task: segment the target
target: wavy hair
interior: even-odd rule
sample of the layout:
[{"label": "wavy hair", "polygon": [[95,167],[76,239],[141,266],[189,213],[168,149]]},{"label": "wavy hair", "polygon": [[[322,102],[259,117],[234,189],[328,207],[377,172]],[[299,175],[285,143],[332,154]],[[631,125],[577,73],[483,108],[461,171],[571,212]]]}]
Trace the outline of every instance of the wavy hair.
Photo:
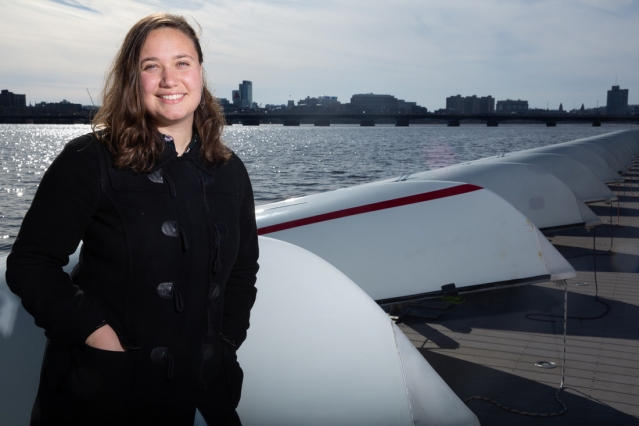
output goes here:
[{"label": "wavy hair", "polygon": [[[137,22],[128,32],[108,71],[102,93],[103,103],[91,122],[93,132],[100,141],[107,145],[115,160],[115,166],[121,169],[129,168],[136,172],[146,172],[150,170],[165,147],[164,141],[160,138],[156,125],[146,111],[141,83],[140,68],[140,52],[149,34],[154,30],[161,28],[171,28],[182,32],[192,41],[195,47],[200,65],[204,62],[198,35],[182,16],[165,13],[157,13],[146,17]],[[222,110],[217,100],[207,88],[206,80],[203,75],[203,89],[202,100],[194,115],[194,125],[201,141],[200,157],[210,165],[224,163],[230,158],[231,152],[221,141],[221,137],[225,120]]]}]

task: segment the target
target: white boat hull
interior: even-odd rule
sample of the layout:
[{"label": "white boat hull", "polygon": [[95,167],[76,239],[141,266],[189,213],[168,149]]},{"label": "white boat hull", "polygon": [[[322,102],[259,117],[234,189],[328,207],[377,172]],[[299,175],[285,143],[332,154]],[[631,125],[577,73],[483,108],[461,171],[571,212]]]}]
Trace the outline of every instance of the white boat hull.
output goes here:
[{"label": "white boat hull", "polygon": [[531,221],[500,197],[489,191],[474,185],[451,182],[413,180],[362,185],[261,206],[255,211],[260,234],[292,243],[315,253],[342,271],[380,304],[441,295],[443,285],[454,284],[459,291],[474,291],[501,286],[564,279],[574,276],[576,272],[547,241]]},{"label": "white boat hull", "polygon": [[[360,289],[339,271],[318,257],[300,248],[283,242],[261,237],[259,242],[261,254],[257,285],[258,297],[252,312],[248,338],[237,354],[245,373],[242,399],[238,410],[244,425],[347,425],[412,426],[418,424],[450,426],[479,425],[477,418],[452,391],[384,312]],[[22,308],[17,297],[10,293],[4,280],[5,257],[0,258],[0,397],[0,410],[3,424],[27,424],[36,392],[45,339],[43,331],[35,326],[32,319]],[[67,272],[77,263],[77,252],[71,259]]]},{"label": "white boat hull", "polygon": [[483,187],[490,190],[503,198],[534,223],[541,230],[583,226],[588,228],[602,224],[600,219],[580,200],[576,197],[573,191],[558,178],[543,168],[530,164],[497,162],[488,164],[476,163],[468,163],[412,174],[405,180],[443,180],[469,183]]}]

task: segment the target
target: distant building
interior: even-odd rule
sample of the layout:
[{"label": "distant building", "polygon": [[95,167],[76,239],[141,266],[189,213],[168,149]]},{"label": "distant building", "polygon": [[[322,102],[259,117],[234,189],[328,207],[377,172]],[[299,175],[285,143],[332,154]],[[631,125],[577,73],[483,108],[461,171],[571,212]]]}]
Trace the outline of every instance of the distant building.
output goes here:
[{"label": "distant building", "polygon": [[6,89],[2,89],[0,93],[0,106],[11,108],[15,108],[26,107],[26,94],[15,94]]},{"label": "distant building", "polygon": [[628,89],[620,89],[620,86],[616,86],[612,86],[611,90],[608,90],[607,97],[606,114],[628,114]]},{"label": "distant building", "polygon": [[329,107],[330,106],[336,106],[341,104],[338,100],[337,96],[329,96],[323,95],[325,96],[319,96],[318,99],[318,103],[323,106]]},{"label": "distant building", "polygon": [[499,113],[524,112],[528,111],[528,101],[524,100],[512,100],[508,99],[501,101],[497,101],[496,111]]},{"label": "distant building", "polygon": [[307,96],[307,98],[298,101],[298,106],[316,107],[325,108],[334,108],[342,104],[337,100],[337,96],[325,96],[311,97]]},{"label": "distant building", "polygon": [[243,82],[239,84],[239,90],[232,90],[232,102],[235,107],[240,108],[252,108],[254,103],[253,104],[252,89],[252,82],[244,80]]},{"label": "distant building", "polygon": [[285,109],[288,107],[284,104],[266,104],[264,107],[264,109],[269,110],[276,110]]},{"label": "distant building", "polygon": [[233,90],[232,93],[232,101],[234,106],[239,107],[241,106],[241,95],[239,90]]},{"label": "distant building", "polygon": [[295,102],[292,100],[288,100],[287,107],[288,108],[293,108],[295,106]]},{"label": "distant building", "polygon": [[239,86],[239,89],[241,101],[241,106],[245,108],[251,108],[253,104],[252,89],[252,82],[244,80]]},{"label": "distant building", "polygon": [[464,98],[459,94],[455,96],[451,96],[446,98],[446,110],[457,113],[463,114],[465,109]]},{"label": "distant building", "polygon": [[57,114],[62,115],[71,115],[81,113],[83,110],[83,106],[79,104],[72,103],[66,100],[59,102],[42,102],[36,103],[33,107],[35,114],[49,115],[53,115]]},{"label": "distant building", "polygon": [[494,113],[495,109],[495,99],[491,96],[480,97],[479,113],[482,114],[490,114]]},{"label": "distant building", "polygon": [[491,96],[478,97],[475,95],[464,97],[460,95],[446,97],[446,111],[461,114],[486,114],[493,113],[495,109],[495,99]]},{"label": "distant building", "polygon": [[351,97],[350,105],[350,109],[356,112],[378,113],[383,112],[387,113],[410,112],[417,107],[416,102],[408,102],[398,99],[391,95],[380,95],[369,93],[371,94],[356,94]]},{"label": "distant building", "polygon": [[467,114],[478,114],[479,112],[480,102],[479,98],[475,95],[471,96],[467,96],[464,100],[464,113]]}]

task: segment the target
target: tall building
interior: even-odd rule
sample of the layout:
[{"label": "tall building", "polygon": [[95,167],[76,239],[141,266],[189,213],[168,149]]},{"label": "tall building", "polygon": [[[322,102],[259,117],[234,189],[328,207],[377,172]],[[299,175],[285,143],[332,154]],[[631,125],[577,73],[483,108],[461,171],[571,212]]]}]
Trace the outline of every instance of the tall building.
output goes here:
[{"label": "tall building", "polygon": [[463,97],[460,95],[446,97],[446,109],[452,112],[460,114],[484,114],[493,113],[495,108],[495,101],[492,96],[478,97],[475,95]]},{"label": "tall building", "polygon": [[524,100],[512,100],[508,99],[501,101],[497,101],[496,111],[500,113],[523,112],[528,111],[528,101]]},{"label": "tall building", "polygon": [[26,107],[26,94],[15,94],[11,92],[6,89],[2,89],[0,93],[0,106],[8,107],[9,108],[13,108]]},{"label": "tall building", "polygon": [[479,98],[475,95],[471,96],[467,96],[464,100],[464,113],[469,114],[478,114],[479,112],[480,106],[480,102]]},{"label": "tall building", "polygon": [[446,100],[446,109],[460,114],[464,113],[464,99],[461,95],[457,94],[459,95],[447,97]]},{"label": "tall building", "polygon": [[490,114],[494,113],[495,109],[495,99],[491,96],[480,97],[479,112],[481,114]]},{"label": "tall building", "polygon": [[249,108],[253,105],[252,90],[252,82],[244,80],[239,86],[239,89],[241,101],[241,106],[245,108]]},{"label": "tall building", "polygon": [[628,89],[620,89],[620,86],[612,86],[612,89],[607,91],[607,97],[606,114],[628,114]]}]

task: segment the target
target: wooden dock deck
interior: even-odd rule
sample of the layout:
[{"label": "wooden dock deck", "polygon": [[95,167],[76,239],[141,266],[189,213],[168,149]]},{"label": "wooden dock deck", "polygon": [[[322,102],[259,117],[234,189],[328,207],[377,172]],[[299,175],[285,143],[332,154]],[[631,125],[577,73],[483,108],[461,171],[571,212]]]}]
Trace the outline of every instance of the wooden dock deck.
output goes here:
[{"label": "wooden dock deck", "polygon": [[[483,425],[639,425],[639,174],[636,170],[627,176],[623,184],[611,187],[619,197],[619,217],[615,201],[610,225],[610,205],[594,204],[589,207],[605,222],[593,231],[574,229],[547,234],[549,239],[577,270],[578,276],[567,281],[568,311],[567,331],[564,390],[558,396],[569,408],[562,416],[537,417],[507,412],[488,402],[474,400],[467,403]],[[551,413],[561,411],[563,407],[554,397],[562,379],[564,290],[552,283],[539,284],[461,295],[466,301],[449,307],[436,321],[406,317],[401,328],[434,368],[462,400],[475,395],[487,397],[513,409],[534,413]],[[538,361],[554,362],[558,366],[552,370],[534,366]],[[597,256],[593,257],[593,234],[595,234],[594,246]]]}]

